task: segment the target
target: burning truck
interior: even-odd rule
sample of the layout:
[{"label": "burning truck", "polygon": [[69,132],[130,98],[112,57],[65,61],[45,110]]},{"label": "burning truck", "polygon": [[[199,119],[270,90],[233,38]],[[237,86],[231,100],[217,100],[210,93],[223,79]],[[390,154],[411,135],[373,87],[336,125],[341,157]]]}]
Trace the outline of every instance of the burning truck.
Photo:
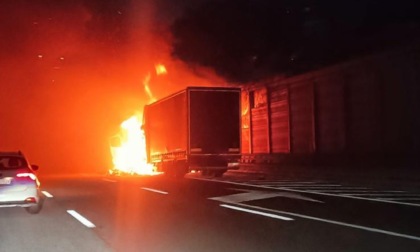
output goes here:
[{"label": "burning truck", "polygon": [[221,176],[229,169],[237,169],[240,156],[240,88],[218,87],[188,87],[176,93],[145,106],[143,113],[143,128],[145,136],[147,162],[153,164],[158,172],[163,172],[169,175],[180,177],[191,171],[201,171],[203,175]]}]

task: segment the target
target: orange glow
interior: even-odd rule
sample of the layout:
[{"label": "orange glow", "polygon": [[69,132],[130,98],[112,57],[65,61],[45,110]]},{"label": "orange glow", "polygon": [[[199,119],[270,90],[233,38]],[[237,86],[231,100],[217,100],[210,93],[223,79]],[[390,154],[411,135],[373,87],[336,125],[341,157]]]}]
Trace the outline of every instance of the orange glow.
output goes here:
[{"label": "orange glow", "polygon": [[121,123],[120,128],[119,134],[115,136],[120,141],[119,146],[111,146],[112,162],[113,160],[114,170],[122,171],[126,173],[144,175],[153,175],[158,174],[154,169],[153,165],[147,163],[146,158],[146,151],[144,134],[141,128],[141,115],[135,115]]},{"label": "orange glow", "polygon": [[[173,18],[161,18],[160,7],[166,2],[172,7],[172,1],[118,1],[117,7],[126,11],[115,17],[115,22],[107,23],[106,19],[98,19],[101,5],[87,4],[88,1],[71,1],[77,4],[62,4],[62,1],[1,1],[2,10],[6,10],[1,18],[9,21],[0,23],[2,52],[0,59],[1,78],[0,91],[1,95],[0,148],[6,150],[22,150],[30,156],[33,161],[41,166],[40,175],[69,175],[102,173],[113,166],[109,140],[115,140],[111,147],[120,147],[119,125],[147,103],[179,91],[188,85],[201,86],[227,86],[227,82],[210,69],[195,67],[193,72],[189,65],[171,56],[172,38],[168,28]],[[165,64],[166,74],[156,74],[156,65]],[[10,27],[25,27],[18,33]],[[132,24],[120,27],[121,24]]]},{"label": "orange glow", "polygon": [[[147,164],[147,158],[145,140],[144,132],[141,128],[142,115],[138,113],[138,114],[132,116],[120,124],[120,131],[113,139],[117,141],[117,144],[113,143],[110,145],[113,164],[114,165],[113,170],[117,170],[126,173],[144,175],[151,175],[160,174],[155,171],[153,164]],[[150,73],[145,76],[142,84],[149,99],[149,103],[156,100],[149,86],[151,78],[151,74]],[[155,65],[157,73],[166,74],[166,69],[164,65],[158,64],[160,65]]]},{"label": "orange glow", "polygon": [[[150,175],[160,174],[155,171],[153,164],[147,164],[146,146],[144,133],[141,129],[142,113],[138,113],[121,123],[119,133],[114,136],[110,139],[110,149],[112,157],[113,168],[109,170],[111,174],[118,171],[129,174]],[[142,97],[147,103],[151,103],[157,100],[155,92],[159,94],[157,97],[162,97],[180,89],[181,85],[170,85],[173,83],[172,78],[162,80],[162,75],[168,75],[168,72],[165,66],[161,64],[155,64],[154,67],[157,75],[153,75],[151,71],[147,72],[141,84],[147,97],[146,98]],[[188,82],[197,83],[196,85],[209,86],[212,81],[212,78],[205,79],[198,79],[194,80],[183,74],[186,70],[178,66],[174,68],[178,70],[170,73],[176,75],[175,80],[182,80],[182,83]],[[151,83],[154,84],[151,89]],[[216,84],[221,82],[215,81]]]},{"label": "orange glow", "polygon": [[144,89],[149,98],[149,99],[151,102],[156,101],[156,99],[153,95],[150,89],[149,84],[151,76],[150,74],[151,73],[147,74],[143,81],[143,83]]},{"label": "orange glow", "polygon": [[167,74],[167,71],[165,66],[161,64],[156,64],[158,65],[155,65],[156,74],[158,75]]}]

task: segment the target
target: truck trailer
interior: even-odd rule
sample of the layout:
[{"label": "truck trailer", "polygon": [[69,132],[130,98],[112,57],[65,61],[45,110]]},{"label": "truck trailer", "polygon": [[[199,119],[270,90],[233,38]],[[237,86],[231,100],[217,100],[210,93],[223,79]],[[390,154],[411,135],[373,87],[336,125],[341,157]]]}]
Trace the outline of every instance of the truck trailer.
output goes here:
[{"label": "truck trailer", "polygon": [[240,93],[240,88],[220,87],[188,87],[176,93],[145,106],[143,116],[143,127],[146,143],[147,161],[155,166],[157,171],[174,176],[183,176],[190,171],[198,171],[207,176],[221,176],[229,169],[237,169],[240,156]]}]

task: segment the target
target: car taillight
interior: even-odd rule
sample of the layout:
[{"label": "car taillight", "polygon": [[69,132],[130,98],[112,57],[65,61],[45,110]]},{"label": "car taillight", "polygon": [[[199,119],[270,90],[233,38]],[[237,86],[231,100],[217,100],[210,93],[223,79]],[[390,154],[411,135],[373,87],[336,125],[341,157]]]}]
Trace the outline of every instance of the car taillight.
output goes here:
[{"label": "car taillight", "polygon": [[33,180],[36,180],[36,178],[35,174],[31,173],[18,173],[16,176],[20,178],[28,178],[28,177]]},{"label": "car taillight", "polygon": [[30,198],[26,198],[25,201],[25,202],[30,203],[36,203],[36,198],[32,197],[28,197]]}]

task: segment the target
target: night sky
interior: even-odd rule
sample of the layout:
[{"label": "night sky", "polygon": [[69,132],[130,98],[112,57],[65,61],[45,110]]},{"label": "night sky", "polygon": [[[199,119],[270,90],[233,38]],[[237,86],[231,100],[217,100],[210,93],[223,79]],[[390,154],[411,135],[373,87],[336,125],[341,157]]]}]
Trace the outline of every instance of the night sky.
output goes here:
[{"label": "night sky", "polygon": [[[21,150],[26,153],[32,163],[40,165],[40,173],[105,172],[112,166],[109,145],[110,138],[117,132],[120,123],[142,109],[149,101],[144,90],[143,83],[150,74],[150,87],[155,97],[159,98],[189,85],[221,85],[225,82],[208,71],[199,69],[190,70],[180,62],[170,59],[170,37],[168,26],[176,16],[181,14],[185,6],[197,3],[201,1],[176,1],[150,0],[142,1],[118,0],[114,1],[92,0],[2,0],[0,6],[0,151]],[[167,76],[157,76],[153,66],[160,63],[167,67],[168,72]]]},{"label": "night sky", "polygon": [[[403,21],[420,29],[416,5],[409,0],[394,1],[390,0],[340,1],[285,0],[245,1],[221,0],[222,5],[213,5],[213,12],[209,12],[203,0],[0,0],[0,150],[23,150],[32,162],[41,166],[40,173],[105,172],[112,167],[109,146],[110,140],[118,132],[120,123],[138,112],[150,101],[144,89],[144,83],[148,82],[154,97],[160,98],[190,85],[221,86],[228,82],[214,73],[240,80],[248,73],[263,73],[258,78],[283,70],[291,60],[307,65],[322,65],[322,56],[332,56],[333,45],[342,44],[336,48],[340,58],[347,49],[354,46],[355,39],[361,34],[370,34],[382,27],[382,21],[396,28],[395,21]],[[172,37],[171,25],[181,17],[186,17],[186,34],[192,34],[191,38],[178,53],[178,57],[174,59],[173,41],[180,41]],[[256,6],[261,7],[257,20],[267,24],[264,30],[253,21],[247,27],[241,22],[234,22],[238,16],[231,16],[232,11],[242,12],[243,18],[253,20]],[[277,15],[282,13],[285,21],[274,29],[265,9],[273,10],[272,20],[278,22]],[[155,64],[165,64],[168,75],[158,76],[155,71]],[[202,12],[194,18],[194,7],[201,7]],[[300,26],[302,32],[294,42],[292,34],[297,33]],[[250,16],[243,15],[247,9],[244,3],[249,3]],[[279,13],[268,4],[281,5]],[[301,39],[306,33],[314,35],[311,39]],[[205,43],[192,50],[193,46],[196,41]],[[209,66],[212,70],[202,68],[197,62]],[[297,7],[292,12],[288,9],[288,5]],[[293,16],[298,25],[293,27]],[[213,33],[212,40],[199,38],[207,38]],[[386,36],[384,41],[394,42]],[[256,36],[267,32],[266,37]],[[324,62],[334,62],[328,57]],[[208,63],[203,55],[210,57]],[[219,20],[223,12],[225,19]],[[226,6],[221,12],[219,6]]]}]

